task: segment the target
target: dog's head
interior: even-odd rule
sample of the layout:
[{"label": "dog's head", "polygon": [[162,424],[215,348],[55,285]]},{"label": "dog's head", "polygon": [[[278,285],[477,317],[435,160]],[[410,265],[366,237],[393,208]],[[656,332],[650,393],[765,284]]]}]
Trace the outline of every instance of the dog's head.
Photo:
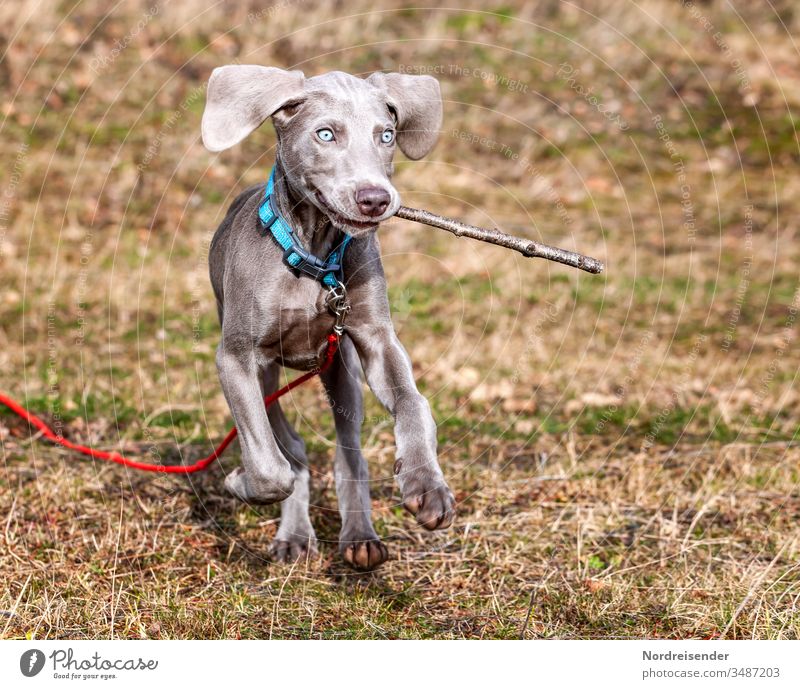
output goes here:
[{"label": "dog's head", "polygon": [[235,145],[271,116],[278,136],[278,155],[292,189],[327,215],[335,226],[354,236],[367,232],[397,211],[401,201],[390,180],[393,170],[392,159],[397,145],[407,157],[416,160],[427,154],[436,143],[442,119],[442,101],[438,82],[432,77],[377,72],[364,79],[340,72],[333,72],[306,79],[302,72],[248,65],[233,65],[215,69],[210,77],[202,127],[203,144],[211,151],[220,151]]}]

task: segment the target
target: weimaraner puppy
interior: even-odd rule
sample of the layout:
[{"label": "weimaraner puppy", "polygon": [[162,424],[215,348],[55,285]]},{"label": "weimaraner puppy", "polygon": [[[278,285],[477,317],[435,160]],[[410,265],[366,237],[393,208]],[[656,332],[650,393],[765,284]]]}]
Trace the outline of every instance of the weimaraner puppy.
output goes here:
[{"label": "weimaraner puppy", "polygon": [[[394,215],[401,202],[391,180],[395,147],[416,161],[433,149],[441,126],[442,104],[438,82],[432,77],[377,72],[364,79],[337,71],[306,79],[302,72],[250,65],[233,65],[215,69],[210,77],[201,135],[208,150],[221,151],[235,145],[271,116],[278,137],[269,201],[264,183],[250,188],[236,198],[211,242],[210,272],[223,332],[216,360],[223,390],[239,432],[243,464],[225,478],[226,489],[248,503],[282,502],[281,523],[270,551],[276,560],[288,561],[316,553],[316,539],[309,515],[309,472],[304,443],[276,403],[265,410],[263,396],[277,389],[280,366],[306,371],[320,366],[329,335],[338,321],[330,306],[344,304],[343,290],[350,305],[339,351],[322,378],[334,414],[337,439],[334,468],[341,520],[340,551],[346,563],[358,569],[374,569],[389,557],[371,522],[368,468],[359,446],[363,415],[361,368],[372,391],[395,418],[396,456],[394,471],[405,506],[427,530],[447,528],[454,518],[454,499],[437,461],[436,426],[427,401],[417,390],[410,361],[393,328],[376,230],[380,222]],[[334,254],[336,261],[319,259]]]}]

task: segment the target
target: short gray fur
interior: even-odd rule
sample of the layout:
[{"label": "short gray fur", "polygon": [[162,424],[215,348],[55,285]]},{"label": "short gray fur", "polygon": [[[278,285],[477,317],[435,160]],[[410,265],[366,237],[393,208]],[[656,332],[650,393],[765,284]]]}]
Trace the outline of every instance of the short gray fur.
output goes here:
[{"label": "short gray fur", "polygon": [[[214,152],[235,145],[271,116],[277,133],[275,206],[293,227],[302,245],[316,256],[326,257],[344,231],[354,238],[343,262],[351,309],[338,355],[323,379],[334,412],[337,435],[334,469],[341,516],[340,551],[348,564],[359,569],[373,569],[389,557],[371,523],[368,467],[359,445],[362,417],[361,369],[373,393],[395,418],[396,455],[395,472],[404,505],[426,529],[447,528],[454,518],[454,499],[437,461],[436,426],[427,401],[417,390],[409,358],[393,328],[376,230],[379,223],[395,214],[401,201],[391,182],[395,144],[411,159],[420,159],[434,147],[441,126],[442,104],[438,81],[428,76],[375,73],[364,79],[336,71],[307,79],[301,72],[245,64],[216,68],[210,78],[202,126],[203,143]],[[316,539],[309,515],[309,472],[304,443],[276,404],[265,411],[262,395],[276,388],[280,366],[307,371],[319,365],[334,322],[325,305],[326,288],[312,278],[297,275],[282,262],[282,249],[260,230],[258,212],[265,186],[259,185],[244,191],[233,203],[213,239],[208,260],[222,328],[216,362],[223,390],[239,432],[243,464],[227,476],[224,484],[236,497],[251,503],[282,502],[281,524],[272,547],[274,558],[284,561],[308,556],[316,550]],[[317,133],[330,128],[335,140],[326,142]],[[390,143],[382,140],[388,130],[395,135]]]}]

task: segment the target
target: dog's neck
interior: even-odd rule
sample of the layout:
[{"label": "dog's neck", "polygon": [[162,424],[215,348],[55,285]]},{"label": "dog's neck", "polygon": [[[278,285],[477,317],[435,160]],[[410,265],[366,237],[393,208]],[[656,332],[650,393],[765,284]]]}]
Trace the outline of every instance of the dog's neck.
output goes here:
[{"label": "dog's neck", "polygon": [[276,208],[289,224],[303,247],[314,255],[323,259],[327,257],[341,238],[340,232],[333,226],[328,217],[319,209],[302,195],[292,188],[286,176],[280,158],[276,162],[273,196],[276,204]]}]

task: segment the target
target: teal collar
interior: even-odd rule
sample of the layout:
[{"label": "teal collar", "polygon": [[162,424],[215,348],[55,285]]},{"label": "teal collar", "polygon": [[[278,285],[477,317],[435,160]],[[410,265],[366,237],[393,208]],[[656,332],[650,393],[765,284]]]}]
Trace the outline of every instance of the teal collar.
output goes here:
[{"label": "teal collar", "polygon": [[274,239],[284,251],[283,260],[289,267],[316,279],[328,287],[336,287],[343,279],[342,263],[345,251],[352,238],[350,235],[345,234],[342,240],[324,261],[303,248],[288,222],[278,211],[273,202],[275,167],[273,167],[266,187],[265,198],[259,209],[259,217],[265,232],[269,231]]}]

